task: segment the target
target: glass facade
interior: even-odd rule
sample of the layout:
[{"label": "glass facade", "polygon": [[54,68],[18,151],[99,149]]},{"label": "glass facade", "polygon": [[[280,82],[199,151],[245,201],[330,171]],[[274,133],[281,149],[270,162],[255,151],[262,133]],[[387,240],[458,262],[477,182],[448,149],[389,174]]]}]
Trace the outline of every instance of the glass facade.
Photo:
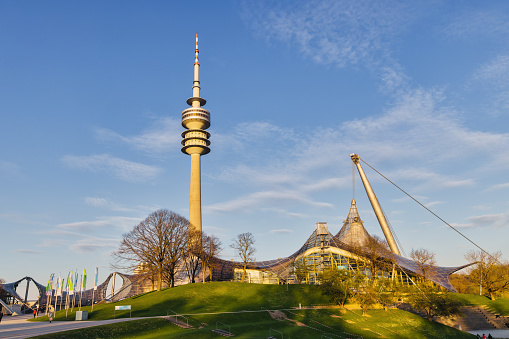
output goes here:
[{"label": "glass facade", "polygon": [[[293,272],[288,279],[290,283],[298,283],[315,284],[319,283],[318,278],[319,274],[325,269],[333,267],[339,269],[345,269],[360,273],[366,277],[366,279],[372,280],[374,275],[372,271],[372,266],[368,260],[326,251],[313,252],[295,261]],[[412,284],[411,279],[415,279],[415,277],[409,277],[409,275],[396,267],[388,266],[381,269],[378,269],[375,276],[378,278],[392,279],[404,285]]]}]

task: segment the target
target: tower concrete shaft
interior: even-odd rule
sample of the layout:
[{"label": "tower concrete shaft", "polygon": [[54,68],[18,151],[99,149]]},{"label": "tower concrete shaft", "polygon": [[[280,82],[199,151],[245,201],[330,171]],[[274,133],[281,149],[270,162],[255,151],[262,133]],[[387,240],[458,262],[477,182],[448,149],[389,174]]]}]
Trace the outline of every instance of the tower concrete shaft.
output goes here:
[{"label": "tower concrete shaft", "polygon": [[190,229],[201,233],[202,228],[201,205],[201,156],[210,152],[210,133],[204,130],[210,127],[210,112],[202,107],[206,104],[206,100],[200,97],[199,65],[198,55],[199,51],[198,46],[198,34],[196,34],[196,42],[193,87],[193,96],[187,100],[187,104],[192,107],[185,109],[182,113],[182,126],[187,129],[182,133],[182,152],[191,156],[190,195],[189,215]]},{"label": "tower concrete shaft", "polygon": [[356,166],[358,170],[360,175],[367,194],[373,209],[387,241],[392,252],[400,256],[400,252],[397,246],[396,242],[388,225],[387,221],[383,212],[376,196],[369,182],[367,177],[364,172],[360,163],[360,157],[356,154],[350,154],[351,158],[353,162]]}]

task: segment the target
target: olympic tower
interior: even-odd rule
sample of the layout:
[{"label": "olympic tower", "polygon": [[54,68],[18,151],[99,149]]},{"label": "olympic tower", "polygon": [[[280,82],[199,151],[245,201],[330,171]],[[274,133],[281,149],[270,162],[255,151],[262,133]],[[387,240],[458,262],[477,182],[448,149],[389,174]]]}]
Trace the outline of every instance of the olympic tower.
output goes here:
[{"label": "olympic tower", "polygon": [[206,131],[210,126],[210,112],[202,107],[206,104],[206,100],[200,97],[199,65],[198,54],[198,34],[196,34],[196,43],[194,69],[193,96],[187,99],[187,104],[192,107],[185,109],[182,113],[182,126],[187,129],[182,133],[182,152],[191,156],[190,195],[189,215],[190,229],[201,232],[202,228],[201,207],[201,169],[200,160],[201,156],[210,152],[210,133]]}]

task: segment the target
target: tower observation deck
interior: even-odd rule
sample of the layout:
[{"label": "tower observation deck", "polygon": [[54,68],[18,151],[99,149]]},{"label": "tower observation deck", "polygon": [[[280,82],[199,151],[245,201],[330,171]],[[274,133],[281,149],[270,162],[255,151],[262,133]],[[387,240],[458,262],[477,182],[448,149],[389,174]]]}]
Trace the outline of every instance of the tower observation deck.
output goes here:
[{"label": "tower observation deck", "polygon": [[196,43],[194,69],[193,96],[186,100],[189,107],[182,112],[182,126],[187,129],[182,133],[182,152],[191,156],[190,195],[189,219],[190,225],[190,230],[201,231],[202,227],[201,222],[201,171],[200,156],[210,153],[210,133],[206,131],[210,126],[210,112],[206,109],[202,107],[206,104],[206,100],[200,97],[199,65],[198,54],[198,34],[196,34]]}]

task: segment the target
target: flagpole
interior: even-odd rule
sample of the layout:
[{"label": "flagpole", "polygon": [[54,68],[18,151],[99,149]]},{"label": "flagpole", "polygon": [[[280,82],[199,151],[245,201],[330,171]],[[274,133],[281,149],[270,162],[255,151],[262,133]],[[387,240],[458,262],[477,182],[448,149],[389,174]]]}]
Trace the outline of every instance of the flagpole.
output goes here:
[{"label": "flagpole", "polygon": [[95,288],[93,291],[92,305],[91,308],[91,314],[93,312],[94,300],[95,292]]},{"label": "flagpole", "polygon": [[[49,314],[48,313],[48,306],[51,305],[52,286],[53,285],[54,273],[50,274],[50,275],[46,289],[46,300],[45,315]],[[48,296],[50,297],[48,301]]]},{"label": "flagpole", "polygon": [[81,311],[82,294],[83,290],[83,276],[82,274],[80,285],[80,291],[79,306],[79,311]]},{"label": "flagpole", "polygon": [[97,290],[98,273],[98,267],[96,267],[95,281],[94,284],[93,295],[92,302],[91,313],[93,312],[94,300],[95,294],[95,290]]},{"label": "flagpole", "polygon": [[[71,307],[71,311],[72,313],[74,306],[74,304],[75,294],[73,289],[71,296],[72,296],[70,301]],[[74,281],[74,276],[73,279]]]},{"label": "flagpole", "polygon": [[75,281],[74,285],[75,293],[73,299],[73,308],[77,303],[77,301],[76,300],[78,296],[77,293],[77,288],[78,280],[79,276],[78,271],[76,268]]},{"label": "flagpole", "polygon": [[67,319],[69,304],[69,293],[72,287],[73,279],[72,271],[70,271],[68,277],[66,287],[66,317]]},{"label": "flagpole", "polygon": [[61,288],[61,279],[60,274],[59,272],[59,277],[57,281],[57,284],[55,292],[55,310],[54,308],[55,314],[55,318],[56,316],[57,307],[58,295]]},{"label": "flagpole", "polygon": [[69,293],[70,292],[66,291],[66,302],[65,306],[66,312],[66,317],[67,319],[68,311],[68,307]]}]

